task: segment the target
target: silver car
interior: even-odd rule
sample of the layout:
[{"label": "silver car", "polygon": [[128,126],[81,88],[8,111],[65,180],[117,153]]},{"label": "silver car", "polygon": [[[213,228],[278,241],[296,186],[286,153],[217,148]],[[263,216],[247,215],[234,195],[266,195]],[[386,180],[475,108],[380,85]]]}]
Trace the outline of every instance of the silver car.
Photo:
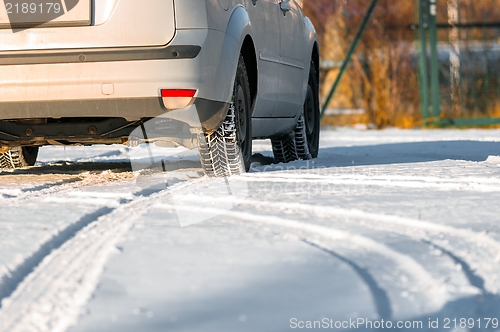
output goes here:
[{"label": "silver car", "polygon": [[249,170],[252,153],[252,139],[271,138],[275,157],[278,162],[315,158],[318,154],[319,136],[319,103],[318,99],[319,51],[318,40],[314,27],[295,0],[4,0],[0,12],[0,168],[17,168],[35,165],[39,147],[46,145],[130,144],[129,134],[148,120],[195,104],[203,130],[202,134],[190,131],[199,144],[200,159],[204,170],[209,176],[227,176]]}]

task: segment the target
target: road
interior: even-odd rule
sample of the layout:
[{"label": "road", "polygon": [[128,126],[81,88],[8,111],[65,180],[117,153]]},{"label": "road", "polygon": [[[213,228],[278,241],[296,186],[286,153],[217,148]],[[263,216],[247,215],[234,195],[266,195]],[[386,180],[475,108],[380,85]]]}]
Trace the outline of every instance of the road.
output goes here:
[{"label": "road", "polygon": [[461,331],[497,330],[500,317],[500,241],[498,209],[500,198],[500,130],[386,130],[324,129],[319,159],[278,165],[272,164],[269,142],[254,141],[255,161],[249,174],[218,181],[203,176],[197,159],[188,153],[173,158],[166,173],[149,175],[132,171],[144,160],[127,148],[116,146],[83,148],[43,147],[36,168],[0,173],[0,331],[286,331],[312,327],[342,330],[374,330],[378,327],[407,330]]}]

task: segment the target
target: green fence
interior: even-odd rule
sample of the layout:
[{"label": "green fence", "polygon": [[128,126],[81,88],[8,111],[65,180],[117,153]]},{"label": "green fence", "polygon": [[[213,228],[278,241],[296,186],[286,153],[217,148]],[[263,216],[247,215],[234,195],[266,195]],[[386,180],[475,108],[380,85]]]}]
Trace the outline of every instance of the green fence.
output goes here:
[{"label": "green fence", "polygon": [[[424,125],[480,126],[500,124],[500,0],[414,0],[414,24],[407,21],[406,26],[399,21],[394,24],[389,20],[384,20],[384,15],[391,6],[391,0],[364,0],[359,2],[344,2],[344,10],[352,14],[348,7],[362,4],[362,8],[354,12],[365,17],[349,29],[356,29],[357,33],[346,34],[347,39],[352,40],[351,45],[346,51],[346,57],[331,90],[326,96],[323,107],[323,114],[334,95],[344,73],[354,71],[350,65],[352,59],[356,58],[359,68],[370,68],[369,60],[377,56],[377,50],[373,50],[366,46],[369,40],[364,32],[383,26],[383,33],[397,35],[399,31],[414,29],[416,39],[405,56],[413,58],[413,73],[419,72],[420,99],[415,85],[400,89],[407,95],[413,94],[417,99],[406,98],[406,105],[418,107],[419,101]],[[404,36],[402,40],[407,45],[412,45],[410,32],[410,40]],[[388,42],[397,46],[398,42],[388,38]],[[371,79],[370,70],[366,70],[366,78]],[[362,50],[356,51],[358,45],[363,45]]]},{"label": "green fence", "polygon": [[422,112],[427,125],[482,126],[500,124],[500,23],[498,15],[500,0],[418,0],[419,22],[416,26],[420,43],[420,83]]}]

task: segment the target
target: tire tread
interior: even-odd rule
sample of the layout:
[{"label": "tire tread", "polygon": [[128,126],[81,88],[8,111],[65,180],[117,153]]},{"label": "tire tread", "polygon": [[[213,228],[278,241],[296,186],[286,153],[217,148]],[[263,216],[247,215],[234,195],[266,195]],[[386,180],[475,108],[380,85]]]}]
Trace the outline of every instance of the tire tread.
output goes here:
[{"label": "tire tread", "polygon": [[[202,134],[198,136],[200,160],[202,167],[208,177],[229,177],[233,175],[238,175],[246,172],[246,167],[243,159],[237,134],[238,127],[236,123],[235,105],[232,101],[226,117],[220,128],[216,131],[209,134]],[[249,86],[245,65],[242,56],[240,59],[237,70],[244,72],[245,86]]]},{"label": "tire tread", "polygon": [[0,169],[14,169],[25,168],[31,166],[33,166],[36,160],[36,156],[38,148],[31,148],[37,150],[33,153],[34,155],[33,160],[29,160],[29,155],[27,159],[24,149],[27,148],[19,147],[14,147],[8,151],[4,153],[0,153]]}]

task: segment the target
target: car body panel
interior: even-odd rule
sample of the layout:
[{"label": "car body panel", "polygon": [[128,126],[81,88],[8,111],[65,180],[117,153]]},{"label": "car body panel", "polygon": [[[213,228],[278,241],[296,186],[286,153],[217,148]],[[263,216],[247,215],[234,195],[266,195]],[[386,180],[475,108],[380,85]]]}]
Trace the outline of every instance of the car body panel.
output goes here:
[{"label": "car body panel", "polygon": [[[5,102],[19,102],[61,100],[110,99],[121,98],[158,97],[159,88],[169,88],[173,87],[184,88],[191,87],[201,89],[200,85],[204,78],[200,73],[201,61],[205,56],[200,54],[196,59],[185,60],[181,59],[141,61],[69,63],[60,63],[37,65],[0,66],[0,101]],[[208,30],[199,30],[189,33],[190,42],[203,46],[208,39],[207,34]],[[211,34],[209,47],[215,44],[221,44],[224,37],[222,33],[214,31]],[[108,96],[102,92],[102,84],[114,84],[114,93]],[[178,32],[179,42],[183,40],[182,33]]]},{"label": "car body panel", "polygon": [[305,25],[303,20],[304,16],[300,8],[295,1],[288,1],[290,5],[291,10],[287,12],[280,12],[279,26],[281,34],[280,49],[281,64],[280,81],[278,93],[278,106],[273,114],[273,117],[291,117],[295,116],[302,106],[304,102],[302,94],[297,92],[302,90],[304,81],[303,76],[305,65]]},{"label": "car body panel", "polygon": [[[160,89],[194,89],[201,109],[207,107],[206,117],[213,117],[212,126],[224,117],[231,99],[238,58],[245,42],[251,44],[255,54],[248,55],[255,60],[256,68],[248,68],[257,77],[256,82],[253,119],[253,137],[271,137],[292,130],[300,113],[305,94],[312,49],[318,43],[314,28],[295,2],[291,1],[293,10],[285,16],[280,8],[280,0],[148,0],[156,10],[146,9],[140,12],[145,3],[132,0],[95,0],[94,25],[86,27],[40,27],[14,33],[8,30],[0,30],[4,38],[0,48],[0,120],[23,123],[38,119],[82,118],[122,118],[132,122],[161,115],[169,111],[161,104]],[[19,144],[36,141],[36,137],[16,139]],[[0,135],[0,146],[7,144],[9,138]],[[95,34],[91,39],[89,30]]]},{"label": "car body panel", "polygon": [[280,79],[280,68],[276,64],[280,56],[280,32],[279,19],[280,13],[278,0],[259,0],[254,7],[251,0],[247,0],[247,8],[252,25],[253,35],[255,36],[254,41],[257,51],[258,72],[260,73],[258,77],[258,87],[259,93],[255,105],[253,117],[270,117],[274,111],[276,107],[278,99],[278,90]]}]

